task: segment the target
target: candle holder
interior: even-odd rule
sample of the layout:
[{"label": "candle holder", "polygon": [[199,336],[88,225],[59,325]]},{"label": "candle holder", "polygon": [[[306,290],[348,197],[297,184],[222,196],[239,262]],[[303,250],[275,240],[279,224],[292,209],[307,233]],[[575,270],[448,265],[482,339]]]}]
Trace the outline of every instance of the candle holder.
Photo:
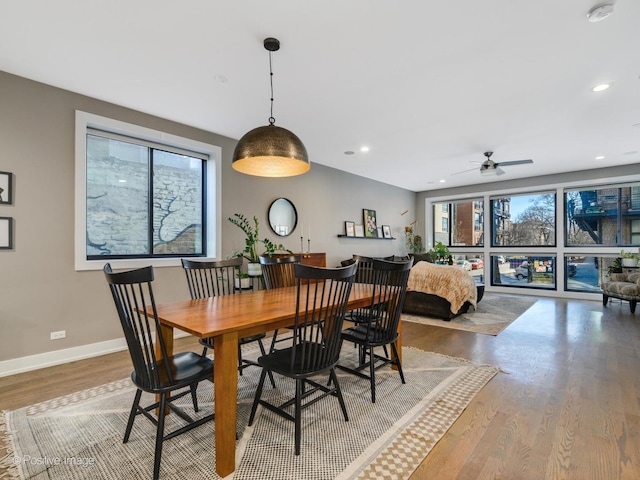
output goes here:
[{"label": "candle holder", "polygon": [[304,252],[303,241],[303,236],[300,237],[301,246],[300,251],[303,252]]},{"label": "candle holder", "polygon": [[307,253],[310,253],[311,252],[310,245],[310,239],[307,240],[308,246]]}]

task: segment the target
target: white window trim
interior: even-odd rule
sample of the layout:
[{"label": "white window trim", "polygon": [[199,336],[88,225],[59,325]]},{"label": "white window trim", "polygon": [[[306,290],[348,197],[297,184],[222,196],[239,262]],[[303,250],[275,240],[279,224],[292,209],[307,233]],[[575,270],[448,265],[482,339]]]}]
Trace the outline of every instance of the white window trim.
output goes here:
[{"label": "white window trim", "polygon": [[[75,141],[75,230],[74,234],[75,252],[75,270],[101,270],[107,260],[87,260],[86,241],[86,132],[89,127],[108,131],[198,152],[208,156],[206,184],[215,188],[215,195],[207,195],[207,242],[205,254],[209,258],[221,258],[221,171],[221,148],[216,146],[173,135],[147,128],[76,110]],[[135,268],[151,265],[155,267],[176,266],[181,265],[179,258],[143,258],[139,259],[108,259],[114,269],[123,268]]]}]

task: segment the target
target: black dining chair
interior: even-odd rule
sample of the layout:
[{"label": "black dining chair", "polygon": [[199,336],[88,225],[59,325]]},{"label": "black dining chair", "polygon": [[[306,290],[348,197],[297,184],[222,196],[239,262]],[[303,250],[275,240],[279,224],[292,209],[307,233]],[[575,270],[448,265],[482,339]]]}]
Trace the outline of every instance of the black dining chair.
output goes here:
[{"label": "black dining chair", "polygon": [[[113,298],[127,343],[134,369],[131,378],[136,388],[136,392],[124,435],[123,443],[127,443],[136,417],[141,414],[157,425],[156,434],[153,479],[158,479],[160,468],[163,442],[212,420],[213,414],[196,419],[174,403],[178,399],[191,393],[195,412],[199,412],[195,393],[198,383],[204,380],[213,380],[213,361],[194,352],[184,352],[168,356],[167,349],[162,336],[158,335],[156,346],[153,341],[155,335],[160,329],[152,287],[154,272],[151,266],[129,271],[114,273],[107,262],[103,270]],[[167,407],[185,421],[185,425],[165,435],[164,430],[165,418]],[[140,406],[142,391],[160,396],[158,401],[146,407]],[[162,358],[156,361],[156,349],[162,353]],[[157,417],[153,415],[153,410],[157,410]],[[182,389],[185,391],[172,393]]]},{"label": "black dining chair", "polygon": [[[271,257],[260,256],[259,260],[261,267],[264,284],[266,289],[282,288],[296,285],[296,281],[294,267],[295,264],[300,264],[302,259],[301,255],[289,255],[291,256]],[[277,343],[287,340],[288,336],[282,337],[278,337],[278,330],[274,330],[269,351],[274,352]]]},{"label": "black dining chair", "polygon": [[[243,257],[235,257],[231,259],[215,261],[205,261],[181,259],[185,273],[190,294],[192,299],[196,299],[234,294],[238,291],[235,286],[235,280],[239,271],[243,264]],[[265,332],[247,337],[243,337],[238,340],[238,366],[239,374],[242,375],[245,368],[258,365],[255,361],[243,358],[242,353],[242,346],[256,341],[263,356],[266,352],[262,341],[266,336]],[[213,349],[213,338],[200,338],[199,342],[204,346],[202,356],[206,356],[208,349]],[[275,388],[275,383],[272,376],[270,376],[271,385]]]},{"label": "black dining chair", "polygon": [[[295,454],[300,455],[301,435],[301,414],[303,409],[327,396],[333,396],[338,399],[345,421],[348,421],[348,415],[335,370],[339,357],[342,342],[341,333],[346,309],[355,274],[356,265],[332,269],[296,264],[294,268],[297,285],[296,314],[289,346],[272,352],[259,358],[258,362],[263,368],[251,412],[248,425],[252,425],[259,404],[286,419],[294,422]],[[293,398],[279,405],[275,405],[261,398],[267,372],[273,372],[295,380],[295,393]],[[328,372],[332,385],[323,385],[310,378]],[[303,399],[313,397],[303,404]],[[293,405],[293,414],[288,412]]]},{"label": "black dining chair", "polygon": [[[363,353],[360,357],[358,366],[354,368],[339,364],[337,368],[370,380],[372,402],[375,403],[375,371],[384,366],[390,364],[396,365],[403,385],[405,380],[396,345],[398,337],[398,326],[404,302],[409,274],[413,261],[399,262],[394,262],[382,260],[373,260],[373,294],[369,310],[369,321],[363,321],[350,328],[345,329],[342,334],[342,339],[354,343],[362,348]],[[391,357],[385,352],[384,356],[375,353],[374,348],[387,345],[391,346]],[[363,373],[368,368],[369,373]]]}]

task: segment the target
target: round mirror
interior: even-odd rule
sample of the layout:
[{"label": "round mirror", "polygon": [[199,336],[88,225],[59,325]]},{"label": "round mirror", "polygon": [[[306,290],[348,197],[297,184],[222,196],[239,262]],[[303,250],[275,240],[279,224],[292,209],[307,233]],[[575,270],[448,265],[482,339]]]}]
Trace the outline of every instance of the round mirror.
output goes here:
[{"label": "round mirror", "polygon": [[268,219],[271,228],[276,235],[284,237],[290,235],[297,225],[297,213],[295,208],[291,201],[285,198],[277,198],[270,206],[268,212]]}]

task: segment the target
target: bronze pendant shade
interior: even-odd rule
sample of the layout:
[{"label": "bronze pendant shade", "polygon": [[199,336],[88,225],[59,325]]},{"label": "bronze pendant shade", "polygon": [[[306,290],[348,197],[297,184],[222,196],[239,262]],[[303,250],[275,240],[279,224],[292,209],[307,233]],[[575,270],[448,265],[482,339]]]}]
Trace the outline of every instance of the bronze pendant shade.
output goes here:
[{"label": "bronze pendant shade", "polygon": [[283,177],[299,175],[307,172],[311,168],[306,148],[302,142],[295,134],[288,130],[274,125],[275,121],[273,114],[273,73],[271,67],[271,52],[279,50],[280,42],[274,38],[266,38],[263,45],[269,52],[271,91],[271,115],[269,119],[269,125],[256,128],[246,133],[239,141],[234,150],[232,168],[244,174],[267,177]]},{"label": "bronze pendant shade", "polygon": [[258,127],[246,133],[239,141],[235,148],[233,158],[233,169],[246,174],[267,177],[282,177],[300,175],[310,170],[310,164],[305,146],[295,134],[284,128],[272,125]]}]

